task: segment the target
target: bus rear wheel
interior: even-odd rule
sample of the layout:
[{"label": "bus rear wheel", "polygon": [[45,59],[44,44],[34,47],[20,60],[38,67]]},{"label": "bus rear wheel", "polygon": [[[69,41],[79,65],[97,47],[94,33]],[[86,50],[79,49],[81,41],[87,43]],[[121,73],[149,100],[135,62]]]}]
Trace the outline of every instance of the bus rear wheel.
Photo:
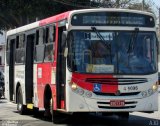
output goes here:
[{"label": "bus rear wheel", "polygon": [[26,107],[27,106],[23,105],[23,100],[22,91],[20,87],[19,86],[17,93],[17,108],[18,112],[22,115],[26,113]]}]

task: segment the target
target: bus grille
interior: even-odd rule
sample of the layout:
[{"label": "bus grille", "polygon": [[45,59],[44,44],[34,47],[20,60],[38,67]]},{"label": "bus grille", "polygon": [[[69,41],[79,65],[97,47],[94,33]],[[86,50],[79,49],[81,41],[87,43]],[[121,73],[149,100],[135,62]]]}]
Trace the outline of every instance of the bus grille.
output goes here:
[{"label": "bus grille", "polygon": [[110,106],[110,102],[97,102],[98,106],[98,108],[107,109],[126,109],[135,108],[137,103],[137,101],[127,101],[129,102],[125,102],[125,106],[119,107],[114,107]]},{"label": "bus grille", "polygon": [[[132,92],[128,93],[122,93],[118,96],[133,96],[138,95],[142,92]],[[106,93],[98,92],[94,92],[94,94],[104,96],[116,96],[115,93]]]},{"label": "bus grille", "polygon": [[88,78],[84,81],[91,83],[98,83],[103,84],[114,85],[118,85],[116,84],[120,85],[124,85],[137,84],[148,82],[147,81],[147,79],[145,78]]}]

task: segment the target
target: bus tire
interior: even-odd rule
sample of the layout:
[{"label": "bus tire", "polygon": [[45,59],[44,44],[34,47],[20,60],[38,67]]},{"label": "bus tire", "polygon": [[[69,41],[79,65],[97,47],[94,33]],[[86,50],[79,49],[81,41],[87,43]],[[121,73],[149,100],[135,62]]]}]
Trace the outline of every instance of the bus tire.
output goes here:
[{"label": "bus tire", "polygon": [[39,108],[35,107],[33,107],[33,114],[35,117],[39,116]]},{"label": "bus tire", "polygon": [[23,99],[21,87],[19,87],[17,93],[17,109],[20,114],[23,115],[26,113],[26,109],[27,109],[25,105],[23,105]]}]

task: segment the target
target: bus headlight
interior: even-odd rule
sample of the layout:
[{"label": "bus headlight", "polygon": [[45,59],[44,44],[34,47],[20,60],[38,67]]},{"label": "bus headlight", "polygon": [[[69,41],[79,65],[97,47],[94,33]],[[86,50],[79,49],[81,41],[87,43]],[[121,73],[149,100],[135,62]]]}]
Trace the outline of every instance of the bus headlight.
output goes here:
[{"label": "bus headlight", "polygon": [[71,88],[74,92],[78,87],[77,84],[70,82]]},{"label": "bus headlight", "polygon": [[80,87],[75,83],[73,82],[69,82],[69,86],[70,86],[73,92],[75,92],[75,93],[88,98],[92,97],[92,92],[84,89]]},{"label": "bus headlight", "polygon": [[142,97],[148,97],[155,93],[158,89],[158,83],[154,84],[153,83],[152,87],[145,91],[142,91],[141,93]]},{"label": "bus headlight", "polygon": [[158,84],[157,83],[152,86],[153,91],[157,91],[158,87]]}]

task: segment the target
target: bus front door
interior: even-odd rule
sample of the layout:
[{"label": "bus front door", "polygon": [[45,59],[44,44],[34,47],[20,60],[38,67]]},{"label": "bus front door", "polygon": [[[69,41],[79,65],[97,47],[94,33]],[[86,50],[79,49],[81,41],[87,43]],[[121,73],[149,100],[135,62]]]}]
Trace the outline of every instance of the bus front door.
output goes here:
[{"label": "bus front door", "polygon": [[35,34],[32,34],[27,36],[26,50],[26,54],[25,67],[25,85],[26,99],[26,103],[32,103],[33,91],[33,58],[34,46]]},{"label": "bus front door", "polygon": [[10,99],[12,102],[15,98],[14,83],[14,72],[15,58],[15,43],[16,45],[15,41],[16,43],[16,38],[12,38],[14,39],[11,39],[9,45],[10,43],[10,47],[9,62],[9,89]]},{"label": "bus front door", "polygon": [[64,27],[59,27],[58,30],[58,46],[57,61],[56,78],[56,82],[57,86],[56,84],[57,96],[57,108],[60,109],[65,109],[65,93],[66,77],[66,57],[65,59],[64,54],[65,44],[62,39],[62,34],[64,30]]}]

